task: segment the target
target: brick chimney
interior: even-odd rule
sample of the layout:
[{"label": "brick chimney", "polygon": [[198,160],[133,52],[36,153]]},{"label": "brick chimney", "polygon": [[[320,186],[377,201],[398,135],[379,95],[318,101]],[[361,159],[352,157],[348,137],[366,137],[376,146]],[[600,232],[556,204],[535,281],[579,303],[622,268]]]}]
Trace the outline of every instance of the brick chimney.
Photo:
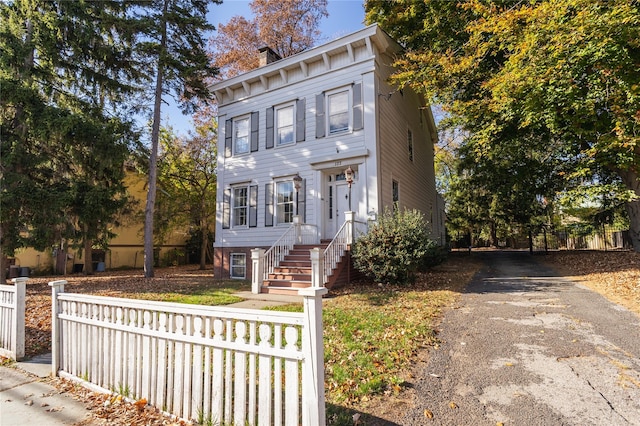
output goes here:
[{"label": "brick chimney", "polygon": [[262,67],[278,60],[283,59],[268,46],[265,46],[259,49],[260,56],[259,66]]}]

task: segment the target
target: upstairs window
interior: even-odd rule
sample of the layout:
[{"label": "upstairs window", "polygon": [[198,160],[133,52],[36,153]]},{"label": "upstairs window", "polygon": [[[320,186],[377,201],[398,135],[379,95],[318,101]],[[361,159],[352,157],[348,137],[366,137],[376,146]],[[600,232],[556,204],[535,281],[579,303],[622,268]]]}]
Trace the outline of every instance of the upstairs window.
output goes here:
[{"label": "upstairs window", "polygon": [[277,145],[282,145],[294,143],[294,108],[292,104],[284,107],[276,109],[276,135]]},{"label": "upstairs window", "polygon": [[413,136],[412,132],[409,128],[407,131],[407,140],[409,159],[412,163],[414,158],[413,153]]},{"label": "upstairs window", "polygon": [[348,131],[350,127],[349,100],[349,92],[346,90],[337,93],[329,94],[327,98],[329,134],[333,134]]},{"label": "upstairs window", "polygon": [[361,130],[364,126],[363,103],[363,90],[361,82],[349,86],[321,93],[316,95],[316,103],[315,107],[316,119],[316,138],[321,138],[347,132]]},{"label": "upstairs window", "polygon": [[234,154],[243,154],[249,152],[249,116],[234,120],[233,147]]},{"label": "upstairs window", "polygon": [[253,112],[236,118],[226,120],[225,125],[224,156],[228,157],[245,154],[252,152],[258,151],[259,112]]},{"label": "upstairs window", "polygon": [[266,136],[265,147],[269,149],[280,146],[285,146],[304,141],[306,137],[306,121],[305,123],[306,104],[305,97],[277,106],[270,107],[266,109]]}]

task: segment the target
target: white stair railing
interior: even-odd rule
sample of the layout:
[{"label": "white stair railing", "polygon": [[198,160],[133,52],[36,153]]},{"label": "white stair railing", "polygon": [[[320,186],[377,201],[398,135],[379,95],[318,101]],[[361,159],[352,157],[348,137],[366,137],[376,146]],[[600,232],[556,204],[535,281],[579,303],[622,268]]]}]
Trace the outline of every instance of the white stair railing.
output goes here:
[{"label": "white stair railing", "polygon": [[300,216],[294,216],[294,220],[291,226],[285,232],[264,254],[264,266],[262,279],[266,280],[269,276],[280,263],[289,253],[295,244],[318,244],[318,236],[317,227],[313,225],[305,224],[300,223]]},{"label": "white stair railing", "polygon": [[349,236],[351,233],[351,227],[352,221],[345,221],[333,239],[325,249],[324,251],[323,272],[323,286],[328,282],[328,277],[332,275],[333,271],[342,258],[346,250],[349,243]]},{"label": "white stair railing", "polygon": [[323,274],[323,285],[327,283],[329,278],[349,247],[362,235],[368,233],[368,224],[364,222],[356,221],[354,212],[345,212],[345,221],[333,239],[324,251]]}]

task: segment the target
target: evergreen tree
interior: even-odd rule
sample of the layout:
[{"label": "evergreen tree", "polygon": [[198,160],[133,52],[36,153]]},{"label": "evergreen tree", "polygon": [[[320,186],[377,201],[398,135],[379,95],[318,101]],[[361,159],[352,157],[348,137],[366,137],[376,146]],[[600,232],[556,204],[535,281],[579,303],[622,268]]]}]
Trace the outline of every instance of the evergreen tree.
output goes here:
[{"label": "evergreen tree", "polygon": [[[0,148],[1,173],[0,178],[1,260],[19,248],[29,246],[42,250],[65,239],[82,241],[78,230],[85,229],[84,235],[96,237],[103,232],[96,230],[111,222],[118,208],[90,208],[86,200],[100,194],[103,204],[107,193],[121,205],[124,198],[123,187],[118,185],[122,171],[122,154],[131,140],[130,123],[122,119],[122,100],[134,93],[143,76],[132,63],[130,45],[133,33],[127,33],[125,6],[118,2],[101,1],[89,2],[15,0],[0,3],[0,127],[2,137]],[[100,154],[110,162],[96,165],[97,159],[92,154],[96,145],[101,145]]]}]

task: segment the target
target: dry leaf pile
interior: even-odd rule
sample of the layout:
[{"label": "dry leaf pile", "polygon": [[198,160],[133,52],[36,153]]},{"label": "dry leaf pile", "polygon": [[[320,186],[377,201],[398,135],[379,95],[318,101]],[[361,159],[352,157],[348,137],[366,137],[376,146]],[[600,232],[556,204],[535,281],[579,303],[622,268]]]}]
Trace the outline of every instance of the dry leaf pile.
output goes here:
[{"label": "dry leaf pile", "polygon": [[26,291],[26,307],[25,318],[26,322],[25,351],[27,357],[50,352],[51,348],[51,289],[48,284],[51,281],[63,279],[69,281],[65,286],[65,292],[90,294],[115,297],[134,297],[143,293],[181,292],[185,293],[205,287],[217,285],[211,270],[198,270],[196,265],[156,269],[154,278],[144,278],[142,270],[113,271],[89,276],[79,274],[66,276],[33,277],[27,282]]},{"label": "dry leaf pile", "polygon": [[112,395],[93,392],[74,382],[57,378],[50,381],[62,393],[66,393],[87,406],[88,413],[85,419],[75,424],[75,426],[105,426],[110,425],[147,426],[182,426],[188,424],[183,421],[169,418],[157,409],[147,404],[145,399],[134,401],[127,401],[120,395]]},{"label": "dry leaf pile", "polygon": [[552,252],[548,255],[543,257],[542,261],[553,268],[562,275],[571,279],[599,293],[613,301],[640,315],[640,253],[625,251],[561,251],[559,252]]}]

